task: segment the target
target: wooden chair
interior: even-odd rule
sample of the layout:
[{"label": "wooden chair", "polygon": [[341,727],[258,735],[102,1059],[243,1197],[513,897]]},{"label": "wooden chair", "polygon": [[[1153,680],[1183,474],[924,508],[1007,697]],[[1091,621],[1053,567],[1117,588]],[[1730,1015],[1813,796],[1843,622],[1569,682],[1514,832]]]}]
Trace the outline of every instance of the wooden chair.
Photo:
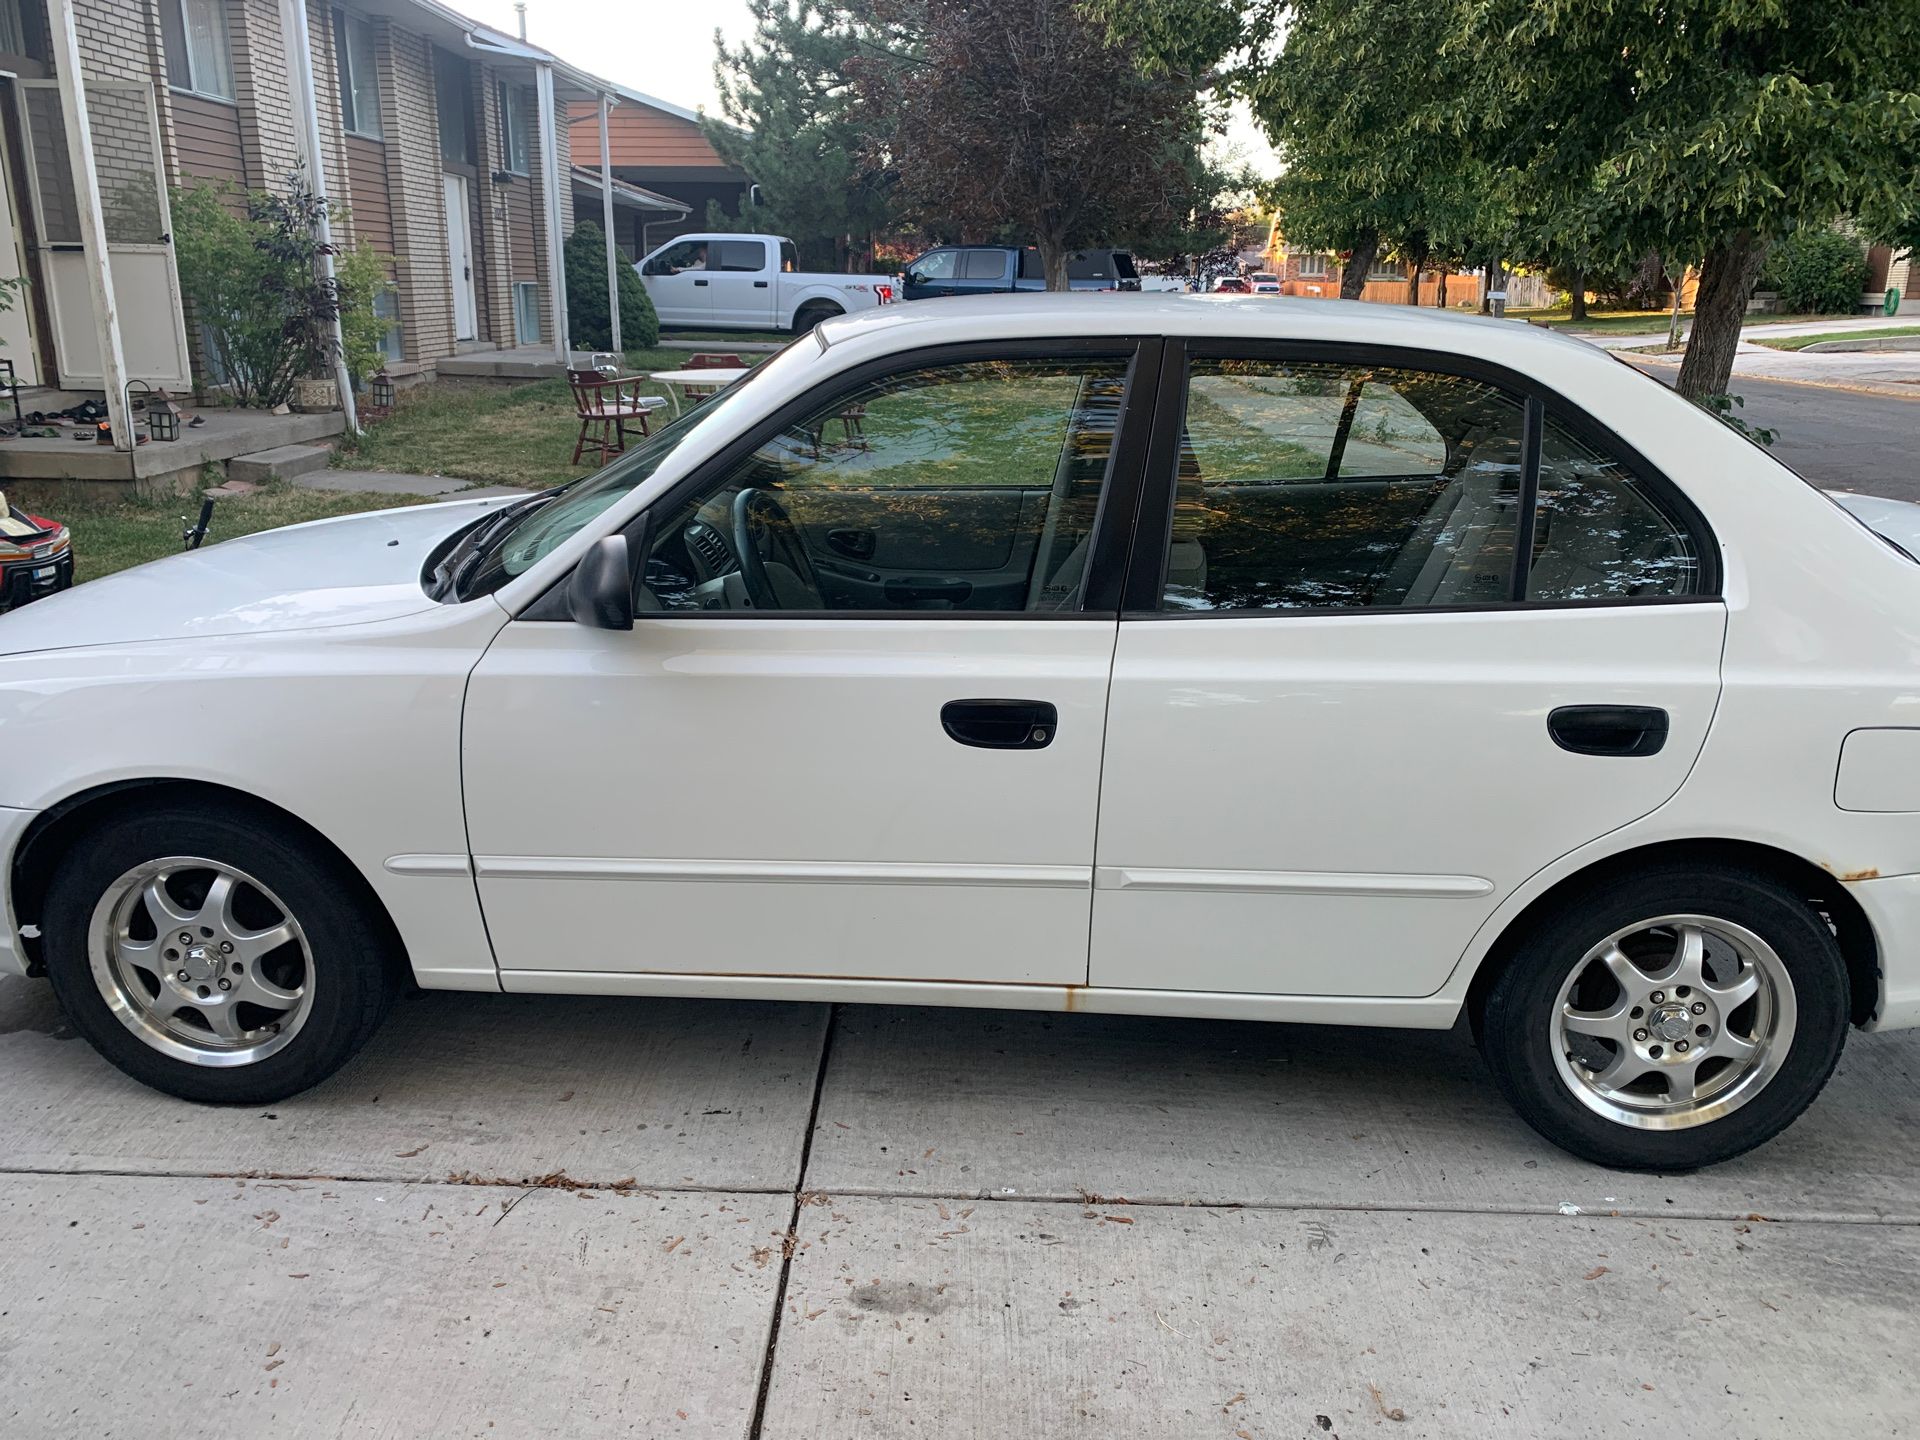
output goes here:
[{"label": "wooden chair", "polygon": [[[688,359],[683,368],[687,370],[714,369],[747,369],[746,362],[737,354],[721,352],[696,352]],[[702,400],[718,393],[720,387],[686,383],[682,388],[689,400]]]},{"label": "wooden chair", "polygon": [[627,431],[631,425],[643,436],[649,435],[648,413],[667,404],[663,398],[639,394],[641,377],[614,377],[597,370],[569,369],[568,378],[575,400],[580,429],[571,463],[577,466],[585,449],[597,448],[603,465],[610,456],[624,451]]}]

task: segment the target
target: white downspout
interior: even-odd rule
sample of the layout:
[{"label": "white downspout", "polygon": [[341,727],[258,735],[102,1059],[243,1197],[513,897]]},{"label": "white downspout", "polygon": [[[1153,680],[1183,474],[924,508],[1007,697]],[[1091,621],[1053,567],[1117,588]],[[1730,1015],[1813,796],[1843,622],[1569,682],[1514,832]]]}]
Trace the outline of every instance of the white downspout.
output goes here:
[{"label": "white downspout", "polygon": [[[280,0],[282,31],[286,46],[297,150],[308,175],[313,192],[322,202],[319,221],[319,236],[324,252],[321,258],[322,277],[331,285],[335,279],[331,225],[326,206],[327,188],[312,69],[312,55],[304,0]],[[348,434],[358,434],[357,407],[345,355],[342,323],[337,308],[331,326],[334,373]]]},{"label": "white downspout", "polygon": [[560,206],[557,128],[562,121],[557,112],[553,67],[550,63],[541,63],[536,66],[537,100],[541,117],[540,134],[549,300],[553,317],[556,359],[563,368],[568,365],[570,357]]},{"label": "white downspout", "polygon": [[82,238],[111,435],[115,449],[132,452],[136,445],[127,395],[127,375],[105,233],[97,173],[92,160],[93,142],[71,0],[49,0],[49,18],[56,58],[55,70]]},{"label": "white downspout", "polygon": [[606,241],[612,352],[623,356],[619,294],[619,266],[623,263],[614,229],[615,213],[610,157],[609,121],[615,100],[610,94],[602,94],[600,102],[599,129],[604,231]]}]

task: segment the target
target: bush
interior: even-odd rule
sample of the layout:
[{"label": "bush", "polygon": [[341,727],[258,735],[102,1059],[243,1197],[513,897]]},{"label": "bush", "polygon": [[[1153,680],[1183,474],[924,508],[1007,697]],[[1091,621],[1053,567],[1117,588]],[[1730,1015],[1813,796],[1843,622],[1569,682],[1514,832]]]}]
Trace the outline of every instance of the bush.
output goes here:
[{"label": "bush", "polygon": [[298,379],[324,374],[332,359],[331,325],[340,305],[335,283],[322,278],[316,262],[327,250],[318,239],[318,223],[327,206],[297,173],[289,178],[286,195],[252,191],[244,196],[244,214],[236,212],[240,191],[200,183],[176,193],[173,203],[174,235],[178,271],[183,289],[239,404],[271,408],[290,399]]},{"label": "bush", "polygon": [[396,288],[390,270],[393,258],[378,251],[362,240],[336,258],[336,269],[345,357],[350,379],[356,390],[385,363],[384,339],[393,321],[376,313],[378,300]]},{"label": "bush", "polygon": [[[607,291],[607,253],[603,231],[590,221],[580,221],[565,242],[565,270],[569,330],[572,344],[577,349],[605,351],[612,348]],[[659,322],[635,267],[623,259],[618,268],[622,348],[641,349],[654,347],[659,337]]]},{"label": "bush", "polygon": [[1758,288],[1777,291],[1782,311],[1830,314],[1855,313],[1868,279],[1868,265],[1857,241],[1836,231],[1804,231],[1778,243],[1770,253]]}]

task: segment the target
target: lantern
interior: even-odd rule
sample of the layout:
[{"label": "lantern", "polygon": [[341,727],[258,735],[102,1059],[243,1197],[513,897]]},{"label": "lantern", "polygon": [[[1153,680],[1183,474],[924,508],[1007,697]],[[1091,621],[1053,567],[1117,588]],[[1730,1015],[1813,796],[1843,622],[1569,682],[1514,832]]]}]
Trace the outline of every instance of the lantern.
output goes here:
[{"label": "lantern", "polygon": [[163,389],[147,406],[148,426],[151,439],[155,441],[177,441],[179,437],[180,421],[180,411]]},{"label": "lantern", "polygon": [[384,367],[373,376],[370,383],[371,403],[368,410],[374,415],[382,417],[390,414],[395,402],[395,390],[392,377]]}]

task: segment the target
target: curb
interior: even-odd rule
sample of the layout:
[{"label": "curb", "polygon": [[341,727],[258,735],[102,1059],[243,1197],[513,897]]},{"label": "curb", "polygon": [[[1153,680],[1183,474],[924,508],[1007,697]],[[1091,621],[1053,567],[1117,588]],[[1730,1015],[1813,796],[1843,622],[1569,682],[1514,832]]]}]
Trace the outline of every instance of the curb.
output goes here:
[{"label": "curb", "polygon": [[[1741,374],[1736,372],[1729,384],[1745,379],[1766,383],[1795,385],[1805,388],[1843,391],[1848,393],[1865,394],[1908,401],[1920,401],[1920,383],[1906,385],[1864,381],[1842,382],[1763,374]],[[1618,357],[1630,364],[1679,368],[1680,360],[1652,356],[1623,354]]]}]

